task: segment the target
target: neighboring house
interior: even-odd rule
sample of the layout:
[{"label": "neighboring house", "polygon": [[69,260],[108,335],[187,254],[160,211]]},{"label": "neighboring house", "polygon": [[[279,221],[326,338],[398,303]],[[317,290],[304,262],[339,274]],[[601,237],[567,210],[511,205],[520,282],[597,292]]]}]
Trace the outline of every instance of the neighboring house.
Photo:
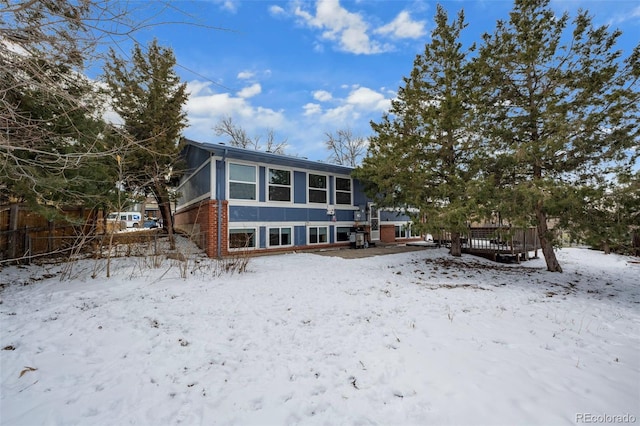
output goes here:
[{"label": "neighboring house", "polygon": [[394,214],[387,224],[381,222],[378,209],[365,197],[360,182],[351,177],[352,168],[308,160],[303,158],[250,150],[219,144],[200,143],[187,140],[183,154],[188,170],[177,189],[179,195],[175,215],[175,228],[192,236],[210,257],[224,257],[239,251],[264,252],[322,248],[350,245],[353,231],[360,228],[366,231],[367,240],[374,244],[379,241],[390,242],[413,236],[407,232],[408,216]]}]

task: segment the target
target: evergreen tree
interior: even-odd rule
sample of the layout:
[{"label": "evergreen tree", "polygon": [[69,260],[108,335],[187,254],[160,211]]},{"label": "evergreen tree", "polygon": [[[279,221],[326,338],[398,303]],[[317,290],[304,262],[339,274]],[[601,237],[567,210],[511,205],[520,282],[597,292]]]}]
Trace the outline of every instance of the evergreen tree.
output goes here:
[{"label": "evergreen tree", "polygon": [[[640,45],[626,61],[621,61],[621,51],[613,50],[620,31],[610,31],[606,26],[595,28],[587,12],[581,11],[573,22],[573,29],[569,33],[569,15],[556,16],[549,6],[549,0],[516,0],[508,22],[499,21],[493,35],[485,34],[476,64],[478,124],[490,144],[486,173],[491,186],[486,193],[505,217],[505,210],[512,220],[536,225],[548,271],[562,272],[554,251],[556,237],[549,226],[550,219],[567,218],[580,210],[581,199],[574,187],[599,187],[608,175],[610,166],[618,166],[628,158],[627,149],[638,144],[638,88]],[[578,213],[574,225],[581,220]]]},{"label": "evergreen tree", "polygon": [[405,86],[400,88],[388,114],[384,115],[381,123],[371,123],[375,134],[370,140],[369,149],[361,167],[356,170],[355,175],[364,182],[369,195],[376,198],[381,206],[409,206],[420,209],[414,220],[426,219],[428,226],[436,230],[443,229],[451,231],[452,243],[451,253],[455,256],[461,256],[460,233],[467,229],[470,218],[475,207],[470,195],[476,164],[474,160],[478,140],[468,126],[472,111],[469,97],[471,80],[466,54],[458,38],[465,26],[464,13],[460,11],[456,19],[449,24],[447,14],[442,6],[438,6],[435,18],[436,25],[430,43],[426,44],[424,53],[416,57],[410,76],[404,78]]},{"label": "evergreen tree", "polygon": [[111,190],[114,181],[110,171],[101,160],[105,155],[105,137],[108,127],[100,118],[100,103],[96,91],[90,81],[82,75],[87,50],[94,41],[87,26],[92,6],[90,1],[69,2],[65,0],[54,0],[46,2],[16,2],[3,0],[0,30],[0,189],[5,200],[10,198],[28,202],[32,208],[52,218],[55,211],[43,206],[76,205],[94,207],[101,204],[104,196]]},{"label": "evergreen tree", "polygon": [[164,228],[168,231],[172,248],[174,244],[169,186],[180,176],[181,166],[179,160],[181,132],[186,125],[186,117],[183,106],[187,99],[186,84],[181,82],[173,68],[177,62],[171,49],[160,47],[155,39],[149,44],[146,54],[138,44],[135,45],[130,59],[119,58],[112,49],[109,54],[110,62],[105,65],[105,79],[110,88],[114,109],[124,121],[124,129],[132,143],[120,156],[123,166],[126,187],[145,194],[152,194],[157,201],[163,221]]}]

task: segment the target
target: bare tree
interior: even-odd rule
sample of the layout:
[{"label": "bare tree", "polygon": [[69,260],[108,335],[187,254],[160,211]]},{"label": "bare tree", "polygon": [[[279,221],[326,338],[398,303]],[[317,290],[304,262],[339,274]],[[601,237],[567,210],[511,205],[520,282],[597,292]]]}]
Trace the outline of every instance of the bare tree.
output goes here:
[{"label": "bare tree", "polygon": [[273,129],[268,129],[266,142],[264,148],[260,142],[260,135],[253,138],[248,136],[245,130],[233,122],[233,118],[226,116],[213,128],[217,136],[226,135],[229,139],[228,141],[230,145],[247,149],[251,149],[279,154],[284,154],[287,144],[286,139],[277,143],[275,139],[275,133]]},{"label": "bare tree", "polygon": [[338,130],[335,135],[329,131],[324,134],[328,138],[325,142],[326,147],[331,153],[329,159],[330,162],[340,165],[355,167],[359,164],[367,149],[368,142],[365,138],[358,136],[354,136],[351,128]]}]

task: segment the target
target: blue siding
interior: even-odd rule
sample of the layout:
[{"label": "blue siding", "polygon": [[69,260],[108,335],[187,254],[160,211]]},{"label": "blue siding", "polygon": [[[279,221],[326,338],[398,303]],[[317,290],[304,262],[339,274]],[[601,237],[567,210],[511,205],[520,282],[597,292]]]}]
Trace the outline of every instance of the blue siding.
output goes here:
[{"label": "blue siding", "polygon": [[306,204],[306,200],[307,188],[306,173],[298,171],[294,171],[294,203]]},{"label": "blue siding", "polygon": [[352,186],[353,201],[355,206],[362,206],[367,204],[368,200],[364,193],[363,186],[358,180],[354,179],[352,181],[353,188]]},{"label": "blue siding", "polygon": [[[331,216],[327,215],[326,209],[311,209],[299,208],[277,207],[245,206],[239,206],[231,205],[229,208],[229,222],[254,222],[258,221],[263,222],[285,222],[289,221],[298,222],[304,221],[307,222],[325,222],[331,219]],[[353,212],[345,211],[336,211],[338,220],[353,220]]]},{"label": "blue siding", "polygon": [[225,174],[226,172],[224,162],[220,161],[216,161],[216,174],[217,188],[216,195],[217,195],[216,199],[221,200],[226,199],[226,185]]},{"label": "blue siding", "polygon": [[354,221],[354,211],[352,210],[340,210],[336,209],[335,212],[336,220],[339,221]]},{"label": "blue siding", "polygon": [[181,204],[186,203],[205,194],[211,190],[211,165],[209,163],[192,176],[181,186],[179,203]]},{"label": "blue siding", "polygon": [[329,204],[333,205],[335,204],[334,195],[334,191],[335,185],[334,180],[335,182],[335,177],[333,176],[329,176],[328,182],[329,198],[328,196]]},{"label": "blue siding", "polygon": [[261,202],[265,202],[266,200],[265,187],[267,186],[265,185],[266,179],[266,169],[264,166],[260,166],[259,169],[258,177],[259,193],[259,201]]},{"label": "blue siding", "polygon": [[262,248],[266,248],[266,228],[264,227],[260,227],[259,230],[259,247]]},{"label": "blue siding", "polygon": [[185,158],[186,163],[192,171],[196,169],[201,165],[208,160],[211,155],[209,151],[189,144],[183,154]]},{"label": "blue siding", "polygon": [[304,226],[295,226],[294,229],[294,244],[298,246],[301,246],[306,245],[306,227]]}]

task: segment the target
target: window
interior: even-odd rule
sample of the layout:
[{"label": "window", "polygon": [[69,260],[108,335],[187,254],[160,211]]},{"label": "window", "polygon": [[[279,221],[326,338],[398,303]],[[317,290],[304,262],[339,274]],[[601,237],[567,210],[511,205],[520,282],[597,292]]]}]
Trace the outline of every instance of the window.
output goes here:
[{"label": "window", "polygon": [[328,243],[328,227],[309,227],[309,244],[317,244]]},{"label": "window", "polygon": [[256,234],[255,229],[229,229],[229,248],[232,249],[255,248]]},{"label": "window", "polygon": [[339,242],[350,241],[350,237],[351,229],[350,227],[337,227],[336,230],[336,241]]},{"label": "window", "polygon": [[323,175],[310,174],[308,175],[309,187],[309,203],[327,203],[327,177]]},{"label": "window", "polygon": [[291,201],[291,172],[287,170],[269,169],[268,190],[269,201]]},{"label": "window", "polygon": [[351,205],[352,201],[351,200],[351,179],[348,179],[336,177],[336,204],[342,204]]},{"label": "window", "polygon": [[229,165],[229,199],[256,200],[256,170],[255,166],[251,166],[231,163]]},{"label": "window", "polygon": [[398,238],[409,238],[418,237],[419,235],[414,232],[412,227],[409,223],[409,225],[395,225],[395,237]]},{"label": "window", "polygon": [[269,228],[269,246],[288,246],[292,245],[292,232],[290,227],[285,228]]}]

